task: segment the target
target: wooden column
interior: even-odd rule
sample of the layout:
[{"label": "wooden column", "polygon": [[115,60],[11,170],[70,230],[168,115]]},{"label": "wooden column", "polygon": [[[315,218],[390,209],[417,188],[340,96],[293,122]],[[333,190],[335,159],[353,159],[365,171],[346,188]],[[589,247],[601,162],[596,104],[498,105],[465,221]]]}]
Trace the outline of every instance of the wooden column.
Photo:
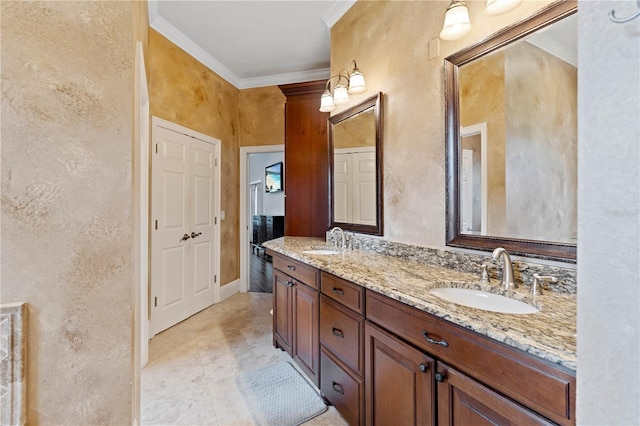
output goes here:
[{"label": "wooden column", "polygon": [[320,98],[325,88],[325,80],[278,86],[286,96],[285,113],[285,221],[285,236],[308,236],[323,237],[329,226],[329,193],[328,189],[329,175],[329,152],[327,130],[328,113],[319,112]]}]

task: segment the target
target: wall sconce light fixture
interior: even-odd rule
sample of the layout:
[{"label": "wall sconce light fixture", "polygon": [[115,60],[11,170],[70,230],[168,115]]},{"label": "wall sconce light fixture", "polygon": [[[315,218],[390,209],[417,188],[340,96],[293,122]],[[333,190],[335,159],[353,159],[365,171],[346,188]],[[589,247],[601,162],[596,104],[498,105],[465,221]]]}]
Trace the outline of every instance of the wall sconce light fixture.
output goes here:
[{"label": "wall sconce light fixture", "polygon": [[[366,91],[366,86],[364,76],[357,66],[355,60],[353,60],[353,70],[350,72],[345,69],[341,70],[338,75],[332,76],[326,81],[326,88],[321,97],[320,112],[329,112],[334,110],[336,105],[342,104],[349,101],[349,94],[358,94]],[[331,82],[336,80],[335,86],[332,94],[331,89]]]},{"label": "wall sconce light fixture", "polygon": [[470,32],[471,26],[467,5],[464,1],[456,0],[452,0],[445,13],[444,23],[443,28],[439,35],[442,40],[456,40],[462,38]]},{"label": "wall sconce light fixture", "polygon": [[[466,3],[461,0],[452,0],[445,13],[444,23],[443,28],[440,34],[440,38],[444,40],[456,40],[462,38],[470,32],[471,26],[468,9]],[[516,8],[523,0],[487,0],[485,11],[486,15],[494,16],[508,12]]]}]

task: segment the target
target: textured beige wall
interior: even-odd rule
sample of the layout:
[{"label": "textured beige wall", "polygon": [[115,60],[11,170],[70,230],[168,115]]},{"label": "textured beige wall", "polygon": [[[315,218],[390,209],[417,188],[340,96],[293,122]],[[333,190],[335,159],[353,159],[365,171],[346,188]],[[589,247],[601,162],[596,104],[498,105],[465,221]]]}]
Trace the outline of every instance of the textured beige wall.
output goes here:
[{"label": "textured beige wall", "polygon": [[462,39],[454,42],[439,42],[441,55],[429,61],[429,42],[438,36],[442,26],[444,13],[450,1],[412,2],[400,1],[382,2],[358,1],[331,29],[331,63],[332,75],[349,66],[354,58],[365,76],[368,89],[364,94],[352,96],[350,102],[336,109],[333,114],[354,105],[377,91],[382,91],[385,97],[384,126],[384,185],[385,239],[434,247],[445,247],[445,169],[443,59],[455,51],[481,40],[498,29],[523,18],[551,2],[547,1],[524,1],[516,10],[493,18],[484,14],[484,2],[468,2],[473,28],[471,33]]},{"label": "textured beige wall", "polygon": [[284,143],[285,124],[284,123],[284,107],[286,98],[280,89],[276,86],[264,87],[240,90],[239,99],[239,122],[240,126],[239,139],[239,146],[279,145]]},{"label": "textured beige wall", "polygon": [[375,147],[376,141],[376,126],[375,113],[373,109],[369,109],[338,123],[333,125],[333,148],[336,149],[362,147]]},{"label": "textured beige wall", "polygon": [[[577,68],[550,54],[524,41],[515,49],[508,49],[505,54],[505,100],[506,164],[507,234],[521,238],[570,242],[575,242],[577,234]],[[531,69],[535,69],[536,79],[531,78]]]},{"label": "textured beige wall", "polygon": [[239,185],[238,112],[239,90],[223,79],[154,30],[149,29],[149,56],[148,71],[150,76],[149,85],[151,115],[159,117],[221,140],[221,210],[225,211],[226,219],[221,221],[221,256],[220,263],[221,285],[227,284],[239,278],[239,240],[238,236],[239,220]]},{"label": "textured beige wall", "polygon": [[487,209],[487,234],[495,236],[505,235],[506,222],[505,161],[505,100],[504,77],[504,55],[500,52],[461,66],[459,72],[460,96],[460,116],[461,126],[469,126],[483,122],[487,123],[487,192],[488,196]]},{"label": "textured beige wall", "polygon": [[29,305],[28,320],[28,419],[30,424],[130,424],[132,410],[131,313],[132,275],[131,171],[134,49],[134,39],[141,21],[139,6],[132,2],[2,2],[1,6],[2,48],[2,302],[26,301]]},{"label": "textured beige wall", "polygon": [[[640,78],[639,19],[627,24],[616,24],[605,17],[613,10],[618,17],[632,16],[638,10],[635,2],[617,0],[613,1],[581,1],[578,14],[578,81],[579,87],[578,206],[579,223],[578,264],[579,290],[577,294],[577,341],[578,357],[576,419],[577,425],[640,425],[640,261],[640,120]],[[606,366],[606,374],[602,374],[602,366]]]}]

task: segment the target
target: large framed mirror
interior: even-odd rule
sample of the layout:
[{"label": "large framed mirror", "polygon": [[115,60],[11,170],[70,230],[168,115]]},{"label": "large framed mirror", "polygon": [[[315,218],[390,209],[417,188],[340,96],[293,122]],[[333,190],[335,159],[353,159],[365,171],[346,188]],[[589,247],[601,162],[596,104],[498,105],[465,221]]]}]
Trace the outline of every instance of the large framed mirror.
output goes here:
[{"label": "large framed mirror", "polygon": [[381,92],[359,104],[329,118],[328,133],[329,137],[330,167],[330,215],[331,227],[338,226],[345,230],[376,235],[383,235],[383,196],[382,141],[383,134],[382,115],[383,96]]},{"label": "large framed mirror", "polygon": [[571,262],[575,262],[577,237],[577,1],[561,1],[550,5],[526,20],[508,27],[479,43],[445,58],[447,189],[447,245],[488,251],[500,246],[515,254]]}]

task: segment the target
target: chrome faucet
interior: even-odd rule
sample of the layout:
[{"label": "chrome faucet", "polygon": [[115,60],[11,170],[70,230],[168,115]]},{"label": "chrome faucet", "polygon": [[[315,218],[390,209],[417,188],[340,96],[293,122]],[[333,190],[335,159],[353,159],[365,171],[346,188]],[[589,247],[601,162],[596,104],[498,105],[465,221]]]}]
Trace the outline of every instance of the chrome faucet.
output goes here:
[{"label": "chrome faucet", "polygon": [[341,238],[341,243],[340,248],[343,252],[344,251],[346,250],[346,237],[344,232],[342,228],[338,227],[333,227],[329,232],[329,236],[332,237],[334,233],[338,232],[339,233]]},{"label": "chrome faucet", "polygon": [[503,275],[502,286],[506,289],[513,289],[517,288],[514,278],[513,267],[510,256],[507,251],[507,250],[501,247],[497,247],[492,254],[492,258],[495,262],[502,256],[504,260]]}]

